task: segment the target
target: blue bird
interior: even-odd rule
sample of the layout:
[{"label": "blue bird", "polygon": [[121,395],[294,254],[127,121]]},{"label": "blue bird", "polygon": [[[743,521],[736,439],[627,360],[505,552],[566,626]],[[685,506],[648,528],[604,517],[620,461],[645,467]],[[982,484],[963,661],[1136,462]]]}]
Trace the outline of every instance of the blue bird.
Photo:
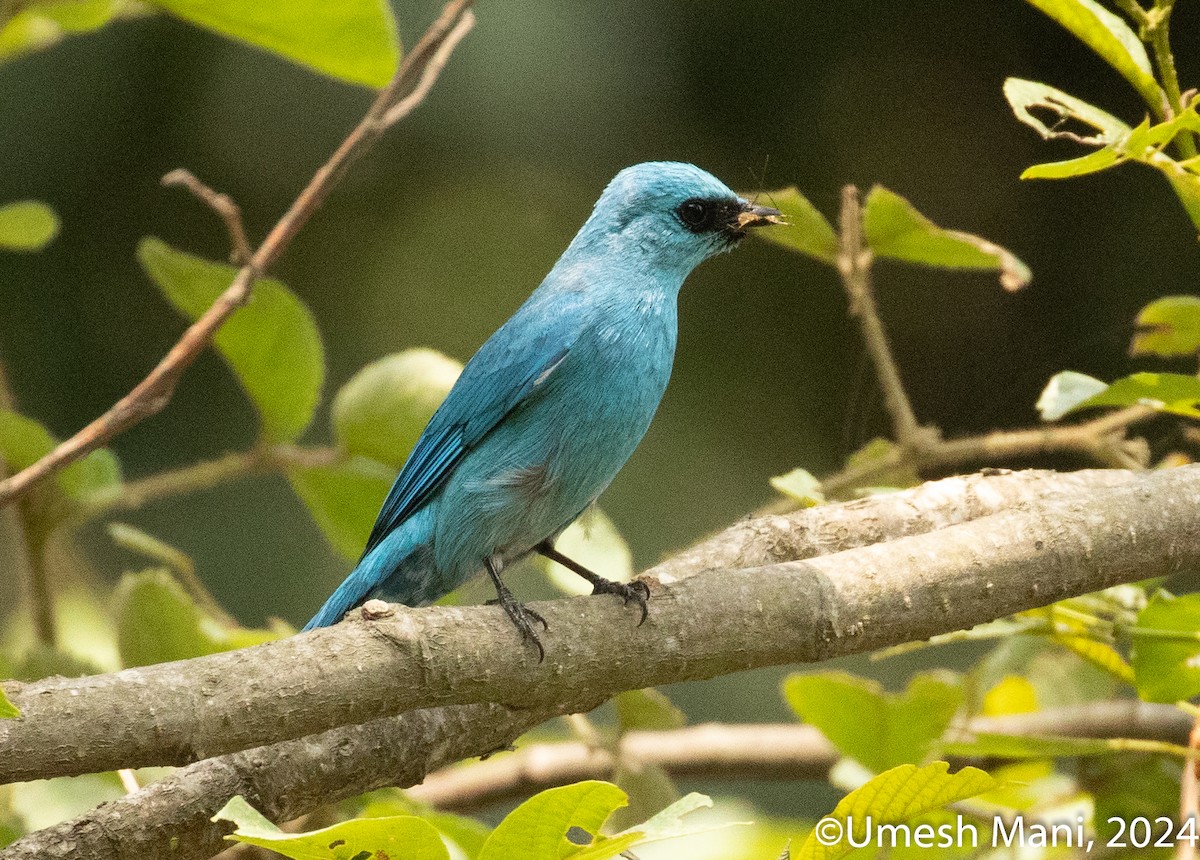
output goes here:
[{"label": "blue bird", "polygon": [[483,569],[491,575],[500,603],[520,632],[545,656],[532,623],[546,623],[537,613],[517,602],[499,576],[506,566],[534,551],[562,564],[591,582],[595,593],[612,593],[639,605],[644,621],[649,593],[644,583],[612,583],[554,550],[553,540],[605,490],[646,432],[670,378],[677,335],[677,295],[687,275],[704,260],[735,247],[751,227],[781,222],[779,211],[744,201],[712,175],[688,163],[655,162],[626,167],[605,188],[591,215],[537,290],[477,351],[420,436],[384,502],[359,562],[304,630],[331,625],[370,598],[417,606],[437,600]]}]

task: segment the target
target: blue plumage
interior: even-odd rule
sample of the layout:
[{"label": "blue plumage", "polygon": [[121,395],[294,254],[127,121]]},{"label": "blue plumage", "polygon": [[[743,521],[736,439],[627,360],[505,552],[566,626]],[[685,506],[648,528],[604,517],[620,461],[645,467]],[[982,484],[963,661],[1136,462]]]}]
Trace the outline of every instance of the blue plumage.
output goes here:
[{"label": "blue plumage", "polygon": [[[503,566],[535,550],[553,554],[551,540],[600,495],[643,438],[670,377],[676,339],[676,297],[685,277],[704,259],[734,247],[749,227],[776,222],[777,211],[748,204],[709,174],[689,164],[659,162],[636,165],[620,172],[603,192],[590,217],[538,289],[477,352],[423,432],[386,499],[359,563],[305,629],[335,624],[350,609],[373,597],[413,605],[431,603],[486,567],[493,574],[502,603],[524,635],[538,643],[528,620],[539,617],[515,602],[497,577]],[[637,588],[609,584],[597,587],[645,604]],[[580,570],[593,583],[607,582]]]}]

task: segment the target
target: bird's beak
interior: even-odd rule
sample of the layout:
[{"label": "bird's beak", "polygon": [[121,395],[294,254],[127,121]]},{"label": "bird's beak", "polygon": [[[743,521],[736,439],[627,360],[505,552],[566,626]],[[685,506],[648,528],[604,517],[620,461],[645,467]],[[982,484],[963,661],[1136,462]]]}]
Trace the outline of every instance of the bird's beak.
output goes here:
[{"label": "bird's beak", "polygon": [[757,205],[745,200],[739,200],[740,207],[735,223],[735,229],[743,231],[751,227],[786,224],[782,213],[776,209]]}]

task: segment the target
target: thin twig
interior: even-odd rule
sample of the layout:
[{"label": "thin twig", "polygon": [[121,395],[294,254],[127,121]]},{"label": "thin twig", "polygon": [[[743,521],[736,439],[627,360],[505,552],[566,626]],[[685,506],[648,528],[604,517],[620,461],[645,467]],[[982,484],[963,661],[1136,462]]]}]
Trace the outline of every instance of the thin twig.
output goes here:
[{"label": "thin twig", "polygon": [[[1154,10],[1147,14],[1148,23],[1143,29],[1143,38],[1148,41],[1154,53],[1159,75],[1168,106],[1167,118],[1180,115],[1184,109],[1179,82],[1169,38],[1169,25],[1174,3],[1173,2],[1156,2]],[[1198,153],[1191,131],[1184,130],[1173,141],[1184,159],[1193,157]]]},{"label": "thin twig", "polygon": [[[0,484],[0,505],[6,504],[29,490],[34,484],[105,444],[108,440],[166,407],[182,374],[213,339],[216,332],[235,311],[247,301],[253,282],[277,260],[297,233],[338,183],[351,163],[368,150],[390,125],[389,113],[394,111],[397,120],[408,114],[427,92],[447,55],[439,50],[447,41],[453,47],[473,25],[472,0],[451,0],[431,27],[405,59],[395,77],[374,101],[364,118],[316,173],[227,289],[205,313],[187,329],[179,341],[141,383],[103,414],[40,460]],[[398,110],[407,101],[405,112]]]},{"label": "thin twig", "polygon": [[884,404],[891,418],[896,440],[903,446],[916,443],[923,434],[901,380],[896,362],[874,300],[870,279],[873,257],[862,236],[862,212],[857,189],[851,184],[843,188],[840,218],[840,247],[837,259],[837,268],[849,300],[850,312],[859,322],[867,351],[874,366],[884,397]]},{"label": "thin twig", "polygon": [[[516,752],[465,765],[456,765],[430,774],[423,783],[406,791],[411,798],[441,809],[470,813],[495,803],[518,800],[546,788],[587,779],[611,779],[618,760],[661,767],[672,777],[694,779],[823,780],[840,757],[833,745],[815,726],[796,724],[726,724],[710,723],[678,729],[627,732],[612,750],[582,741],[530,744]],[[976,718],[965,730],[1023,737],[1070,737],[1159,741],[1182,744],[1188,731],[1188,718],[1172,706],[1131,701],[1108,701],[999,718]]]},{"label": "thin twig", "polygon": [[[822,488],[827,495],[837,497],[857,487],[869,485],[871,480],[900,468],[910,468],[918,472],[932,472],[973,464],[1000,465],[1031,457],[1062,453],[1085,456],[1104,466],[1138,470],[1146,468],[1146,462],[1123,435],[1127,428],[1155,417],[1158,413],[1148,407],[1132,406],[1079,424],[1038,427],[1012,431],[998,431],[982,435],[951,439],[935,439],[922,446],[906,448],[897,447],[886,457],[863,465],[848,467],[823,479]],[[781,504],[771,510],[783,510]]]},{"label": "thin twig", "polygon": [[165,186],[180,186],[185,188],[201,201],[213,209],[225,224],[230,240],[230,261],[240,266],[245,266],[250,262],[253,252],[242,221],[240,208],[229,195],[217,192],[202,182],[189,171],[183,168],[179,168],[164,175],[160,183]]}]

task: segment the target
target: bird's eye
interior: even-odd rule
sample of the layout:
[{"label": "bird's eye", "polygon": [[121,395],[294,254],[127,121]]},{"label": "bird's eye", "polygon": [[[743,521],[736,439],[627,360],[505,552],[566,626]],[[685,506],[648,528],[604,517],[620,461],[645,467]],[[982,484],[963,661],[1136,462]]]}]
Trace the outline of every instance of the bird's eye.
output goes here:
[{"label": "bird's eye", "polygon": [[706,201],[695,199],[684,201],[678,208],[677,212],[684,224],[694,232],[700,232],[710,228],[713,217],[712,207]]}]

